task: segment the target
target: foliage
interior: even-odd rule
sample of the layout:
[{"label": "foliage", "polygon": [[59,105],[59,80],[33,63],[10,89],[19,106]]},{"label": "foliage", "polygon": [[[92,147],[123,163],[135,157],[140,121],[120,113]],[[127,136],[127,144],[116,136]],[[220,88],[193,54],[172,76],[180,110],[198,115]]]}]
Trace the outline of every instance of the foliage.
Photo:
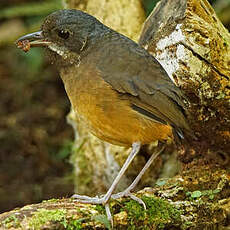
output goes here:
[{"label": "foliage", "polygon": [[156,5],[159,0],[142,0],[142,3],[145,10],[147,16],[148,16]]},{"label": "foliage", "polygon": [[178,223],[178,225],[181,220],[180,218],[181,212],[177,209],[166,200],[161,199],[154,197],[143,196],[142,199],[146,205],[146,210],[144,210],[143,206],[136,202],[137,201],[132,200],[126,203],[122,210],[126,211],[128,214],[128,221],[130,224],[130,229],[132,229],[132,226],[140,226],[140,227],[136,229],[142,229],[144,223],[148,223],[148,226],[146,226],[146,229],[149,229],[150,226],[157,226],[159,230],[160,229],[163,228],[169,223],[173,221]]},{"label": "foliage", "polygon": [[35,16],[46,15],[54,11],[62,8],[62,6],[60,0],[48,0],[50,1],[38,2],[39,3],[36,2],[21,4],[17,6],[8,7],[1,10],[0,11],[0,19],[5,18],[21,17],[30,16]]}]

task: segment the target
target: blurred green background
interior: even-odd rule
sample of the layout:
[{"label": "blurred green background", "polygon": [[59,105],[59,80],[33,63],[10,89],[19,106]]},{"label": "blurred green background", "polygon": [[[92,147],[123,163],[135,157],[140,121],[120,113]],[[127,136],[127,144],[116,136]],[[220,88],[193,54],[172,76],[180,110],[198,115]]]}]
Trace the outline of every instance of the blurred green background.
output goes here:
[{"label": "blurred green background", "polygon": [[[61,0],[1,0],[0,3],[0,212],[30,203],[38,202],[44,199],[64,197],[70,196],[73,192],[72,173],[72,166],[69,159],[71,152],[73,136],[72,128],[66,122],[66,116],[68,113],[70,105],[68,100],[62,83],[55,68],[50,64],[43,53],[43,49],[37,48],[31,49],[29,53],[25,53],[15,47],[14,42],[18,37],[27,33],[38,30],[43,18],[51,12],[62,8]],[[227,28],[230,29],[230,0],[214,0],[210,1],[220,18]],[[142,0],[147,16],[158,1],[150,0]]]}]

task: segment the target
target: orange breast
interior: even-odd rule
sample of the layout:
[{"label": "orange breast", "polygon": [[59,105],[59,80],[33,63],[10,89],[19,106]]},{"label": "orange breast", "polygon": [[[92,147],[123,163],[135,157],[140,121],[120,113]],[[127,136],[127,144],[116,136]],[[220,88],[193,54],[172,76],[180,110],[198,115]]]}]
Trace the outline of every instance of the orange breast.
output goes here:
[{"label": "orange breast", "polygon": [[130,146],[134,142],[140,141],[143,144],[147,144],[157,140],[164,140],[171,136],[172,136],[172,129],[170,126],[157,123],[143,116],[131,108],[129,100],[123,100],[120,98],[118,93],[97,74],[88,70],[84,72],[84,68],[78,70],[78,76],[76,76],[76,71],[73,69],[66,70],[61,72],[62,79],[63,79],[68,96],[75,111],[94,135],[103,140],[113,144]]}]

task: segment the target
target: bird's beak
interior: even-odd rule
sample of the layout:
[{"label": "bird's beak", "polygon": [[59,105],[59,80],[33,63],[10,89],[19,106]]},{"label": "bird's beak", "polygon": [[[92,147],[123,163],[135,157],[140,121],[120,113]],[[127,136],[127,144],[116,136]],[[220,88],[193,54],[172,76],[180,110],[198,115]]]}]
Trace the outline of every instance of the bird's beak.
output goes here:
[{"label": "bird's beak", "polygon": [[44,46],[48,46],[52,43],[51,42],[44,38],[42,31],[37,31],[39,32],[33,32],[35,33],[28,34],[19,38],[15,43],[16,43],[17,47],[25,51],[29,51],[30,47]]}]

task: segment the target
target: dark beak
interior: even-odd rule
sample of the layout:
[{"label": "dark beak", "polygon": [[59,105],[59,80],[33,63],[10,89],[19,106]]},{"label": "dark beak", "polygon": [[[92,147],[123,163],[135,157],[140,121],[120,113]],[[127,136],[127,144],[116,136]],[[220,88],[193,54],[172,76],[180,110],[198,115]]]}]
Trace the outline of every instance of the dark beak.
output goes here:
[{"label": "dark beak", "polygon": [[28,51],[30,47],[41,46],[47,46],[51,44],[48,40],[44,38],[42,31],[37,31],[39,32],[33,32],[35,33],[28,34],[19,38],[15,43],[16,43],[17,47],[23,49],[24,51]]}]

